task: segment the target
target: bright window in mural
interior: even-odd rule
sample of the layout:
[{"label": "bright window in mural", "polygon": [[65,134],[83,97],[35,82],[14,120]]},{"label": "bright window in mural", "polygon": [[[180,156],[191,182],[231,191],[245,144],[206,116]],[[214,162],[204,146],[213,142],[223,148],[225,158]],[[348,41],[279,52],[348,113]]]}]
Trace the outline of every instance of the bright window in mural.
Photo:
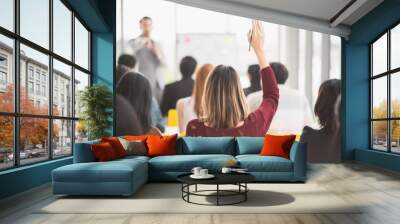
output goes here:
[{"label": "bright window in mural", "polygon": [[400,25],[397,25],[385,33],[372,43],[370,48],[371,54],[371,145],[373,149],[378,150],[397,153],[400,153],[400,89],[398,88],[400,85]]},{"label": "bright window in mural", "polygon": [[[73,105],[79,101],[79,93],[82,89],[75,86],[89,86],[89,78],[82,80],[81,76],[90,77],[89,62],[90,33],[84,24],[77,18],[72,10],[60,0],[19,0],[19,4],[12,0],[2,0],[0,4],[1,11],[0,22],[0,170],[6,169],[72,155],[74,141],[78,141],[73,136],[79,136],[79,140],[83,140],[88,137],[81,133],[86,133],[85,128],[81,124],[80,129],[73,128],[78,124],[79,115]],[[19,14],[21,18],[13,18]]]}]

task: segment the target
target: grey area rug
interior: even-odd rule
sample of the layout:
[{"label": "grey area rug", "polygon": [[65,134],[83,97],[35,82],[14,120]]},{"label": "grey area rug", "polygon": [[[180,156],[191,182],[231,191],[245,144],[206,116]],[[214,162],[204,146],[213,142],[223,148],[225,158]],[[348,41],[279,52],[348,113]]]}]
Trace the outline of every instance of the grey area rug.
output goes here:
[{"label": "grey area rug", "polygon": [[[190,204],[182,200],[181,195],[181,185],[176,183],[151,183],[143,186],[141,190],[131,197],[74,197],[68,196],[58,197],[53,201],[39,208],[35,213],[66,214],[105,214],[166,213],[275,213],[360,213],[360,205],[348,202],[322,187],[315,184],[286,184],[278,183],[267,184],[263,183],[257,184],[249,184],[248,200],[238,205],[224,206],[209,206]],[[210,196],[206,197],[200,197],[194,196],[190,199],[195,202],[206,203],[211,204],[215,203],[215,197]],[[215,189],[215,186],[209,185],[201,185],[198,190]],[[225,197],[222,202],[227,203],[239,199],[234,197]],[[225,186],[224,186],[226,190],[234,187]]]}]

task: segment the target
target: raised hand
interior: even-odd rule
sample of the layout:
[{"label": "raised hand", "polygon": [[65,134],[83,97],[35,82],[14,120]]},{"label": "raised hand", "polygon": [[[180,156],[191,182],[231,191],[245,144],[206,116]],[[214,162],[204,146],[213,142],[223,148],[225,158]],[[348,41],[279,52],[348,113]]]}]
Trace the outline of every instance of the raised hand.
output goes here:
[{"label": "raised hand", "polygon": [[269,66],[264,53],[264,30],[262,25],[260,21],[254,20],[252,22],[252,27],[248,34],[248,39],[251,46],[253,48],[258,60],[261,69],[262,69]]},{"label": "raised hand", "polygon": [[248,39],[250,43],[250,44],[255,51],[259,50],[263,50],[264,46],[264,30],[262,25],[260,21],[256,20],[253,20],[252,23],[252,27],[248,34]]}]

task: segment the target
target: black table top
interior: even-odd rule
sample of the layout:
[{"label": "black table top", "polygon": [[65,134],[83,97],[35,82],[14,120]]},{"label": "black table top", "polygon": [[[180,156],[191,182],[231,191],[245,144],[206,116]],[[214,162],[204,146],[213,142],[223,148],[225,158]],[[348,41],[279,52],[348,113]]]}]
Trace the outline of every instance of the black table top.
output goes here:
[{"label": "black table top", "polygon": [[186,174],[178,175],[177,180],[183,183],[190,184],[227,184],[246,183],[251,182],[255,180],[255,178],[253,175],[246,173],[229,173],[225,174],[219,173],[212,173],[215,177],[211,179],[194,179],[189,176],[193,173],[190,173]]}]

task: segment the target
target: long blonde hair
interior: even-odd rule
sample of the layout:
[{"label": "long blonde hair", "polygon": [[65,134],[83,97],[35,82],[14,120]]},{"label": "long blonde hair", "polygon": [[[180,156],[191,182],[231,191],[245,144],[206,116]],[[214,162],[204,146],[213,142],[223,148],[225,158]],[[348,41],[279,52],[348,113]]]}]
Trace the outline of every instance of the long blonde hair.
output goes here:
[{"label": "long blonde hair", "polygon": [[237,74],[235,70],[231,66],[218,65],[211,73],[208,78],[205,85],[205,89],[203,97],[203,116],[201,119],[206,125],[215,128],[234,128],[247,117],[249,110],[246,99]]},{"label": "long blonde hair", "polygon": [[196,73],[195,79],[195,83],[193,91],[192,97],[194,100],[194,112],[196,113],[197,117],[202,117],[203,113],[202,105],[202,101],[204,90],[205,84],[208,77],[214,67],[213,65],[209,64],[205,64],[200,67]]}]

